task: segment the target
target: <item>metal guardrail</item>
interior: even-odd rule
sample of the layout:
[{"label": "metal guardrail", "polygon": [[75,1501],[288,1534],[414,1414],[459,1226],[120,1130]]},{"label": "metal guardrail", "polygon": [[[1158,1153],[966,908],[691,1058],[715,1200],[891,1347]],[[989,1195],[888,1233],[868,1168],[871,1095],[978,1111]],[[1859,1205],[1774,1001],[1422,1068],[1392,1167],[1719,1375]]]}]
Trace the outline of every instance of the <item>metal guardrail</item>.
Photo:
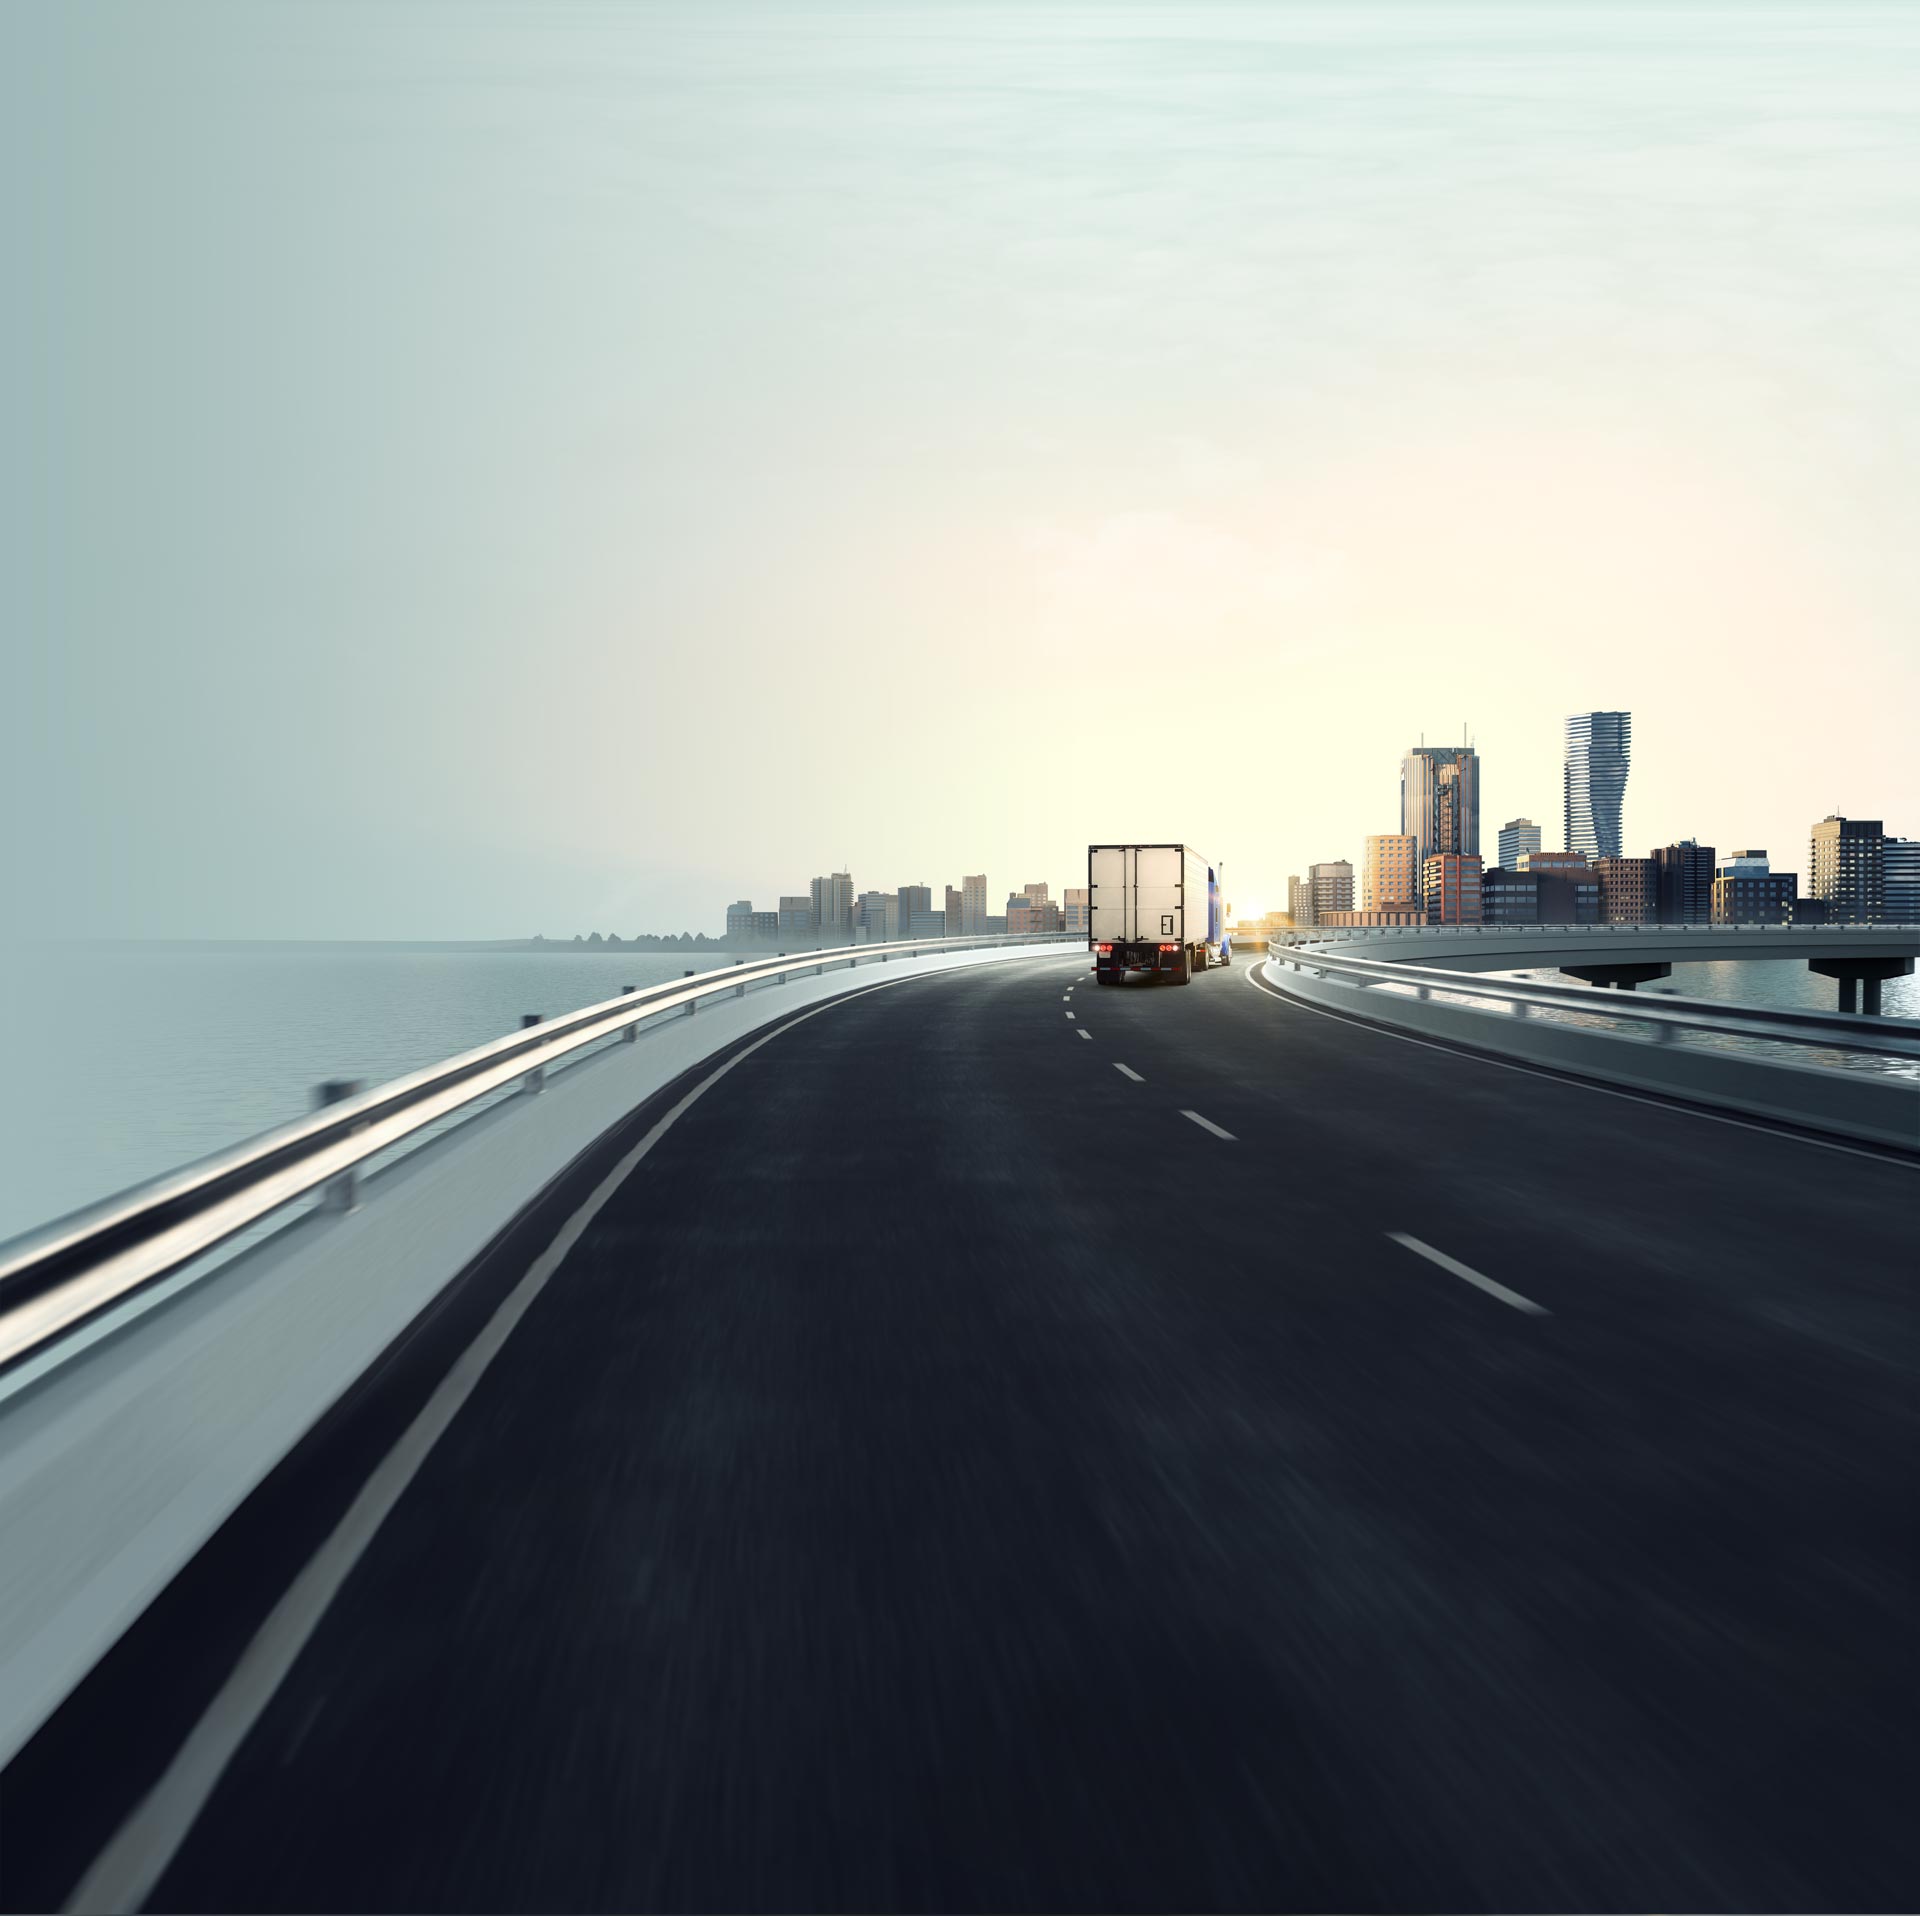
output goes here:
[{"label": "metal guardrail", "polygon": [[1873,921],[1839,921],[1799,924],[1770,922],[1685,924],[1611,921],[1591,924],[1520,924],[1292,927],[1276,929],[1269,934],[1269,944],[1282,943],[1292,947],[1332,942],[1373,942],[1385,939],[1449,937],[1466,940],[1482,936],[1497,938],[1517,934],[1546,934],[1571,939],[1604,939],[1611,935],[1691,936],[1774,934],[1799,938],[1818,937],[1824,933],[1887,933],[1905,931],[1920,935],[1920,927]]},{"label": "metal guardrail", "polygon": [[1439,995],[1486,1000],[1522,1017],[1537,1008],[1581,1013],[1646,1025],[1656,1042],[1672,1042],[1687,1030],[1765,1039],[1787,1044],[1920,1060],[1920,1029],[1910,1020],[1727,1004],[1705,1000],[1597,990],[1590,986],[1514,980],[1487,981],[1486,976],[1442,967],[1354,957],[1299,942],[1297,933],[1269,939],[1268,961],[1362,989],[1382,985],[1408,986],[1417,999]]},{"label": "metal guardrail", "polygon": [[1084,950],[1085,940],[1042,933],[868,944],[790,954],[641,990],[555,1017],[383,1085],[324,1103],[313,1112],[0,1245],[0,1370],[12,1365],[116,1304],[184,1267],[279,1209],[316,1190],[330,1209],[350,1206],[357,1167],[462,1107],[519,1080],[528,1092],[540,1091],[546,1068],[611,1038],[637,1039],[647,1021],[694,1014],[704,1001],[745,996],[748,989],[837,968],[936,953],[1010,946]]}]

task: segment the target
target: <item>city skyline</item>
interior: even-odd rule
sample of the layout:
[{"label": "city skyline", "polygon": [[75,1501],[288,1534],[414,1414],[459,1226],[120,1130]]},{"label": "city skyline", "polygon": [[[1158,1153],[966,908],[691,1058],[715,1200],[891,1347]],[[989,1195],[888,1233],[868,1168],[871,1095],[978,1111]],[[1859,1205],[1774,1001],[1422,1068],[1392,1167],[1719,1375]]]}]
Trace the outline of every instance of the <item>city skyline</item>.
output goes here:
[{"label": "city skyline", "polygon": [[[1633,715],[1628,708],[1569,713],[1563,723],[1561,846],[1550,847],[1540,824],[1520,813],[1497,827],[1498,863],[1479,855],[1481,762],[1466,727],[1459,746],[1411,746],[1400,755],[1399,832],[1364,832],[1357,910],[1349,861],[1316,861],[1288,877],[1283,911],[1296,923],[1480,923],[1483,888],[1486,922],[1709,922],[1745,905],[1796,918],[1828,910],[1876,921],[1920,912],[1920,841],[1886,829],[1884,820],[1834,813],[1810,825],[1803,873],[1781,869],[1768,849],[1751,845],[1719,865],[1715,841],[1689,830],[1632,853],[1623,802],[1631,768]],[[1243,920],[1272,914],[1264,904],[1237,911]]]},{"label": "city skyline", "polygon": [[[738,32],[706,10],[233,9],[182,3],[91,32],[87,8],[12,9],[5,71],[17,177],[64,181],[60,215],[26,221],[1,365],[23,462],[3,617],[26,662],[4,754],[22,916],[78,935],[509,936],[541,923],[704,921],[716,897],[775,897],[824,843],[865,871],[1066,869],[1085,843],[1129,835],[1196,842],[1225,863],[1239,905],[1282,904],[1286,874],[1383,828],[1377,767],[1468,722],[1487,765],[1481,825],[1524,812],[1557,835],[1564,714],[1617,706],[1637,714],[1627,842],[1797,843],[1810,815],[1899,815],[1920,691],[1905,473],[1920,463],[1909,341],[1911,170],[1888,98],[1907,32],[1886,9],[1698,8],[1429,10],[1417,36],[1373,5],[1189,10],[1164,34],[1148,10],[762,9]],[[1195,742],[1178,801],[1099,797],[1095,752],[1145,764],[1172,738]],[[1790,792],[1763,751],[1713,762],[1696,735],[1705,712],[1726,737],[1794,743]],[[1782,194],[1779,72],[1792,71],[1792,194]],[[1832,657],[1847,676],[1809,719],[1806,664]],[[877,737],[908,746],[912,776],[872,777]],[[167,285],[165,302],[125,298],[128,271]]]}]

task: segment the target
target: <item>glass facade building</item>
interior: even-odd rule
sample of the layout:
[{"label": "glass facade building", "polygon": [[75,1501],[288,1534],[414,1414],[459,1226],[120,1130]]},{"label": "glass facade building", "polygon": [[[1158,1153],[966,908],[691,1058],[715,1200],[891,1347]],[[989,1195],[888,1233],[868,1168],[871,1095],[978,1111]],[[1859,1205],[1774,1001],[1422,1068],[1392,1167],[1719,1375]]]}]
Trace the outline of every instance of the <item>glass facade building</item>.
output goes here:
[{"label": "glass facade building", "polygon": [[1470,747],[1420,747],[1403,756],[1400,833],[1416,840],[1415,870],[1423,869],[1425,860],[1436,853],[1479,854],[1478,754]]},{"label": "glass facade building", "polygon": [[1588,856],[1617,858],[1622,855],[1622,803],[1629,770],[1632,715],[1624,711],[1598,711],[1570,716],[1566,722],[1566,747],[1563,779],[1564,793],[1565,849]]}]

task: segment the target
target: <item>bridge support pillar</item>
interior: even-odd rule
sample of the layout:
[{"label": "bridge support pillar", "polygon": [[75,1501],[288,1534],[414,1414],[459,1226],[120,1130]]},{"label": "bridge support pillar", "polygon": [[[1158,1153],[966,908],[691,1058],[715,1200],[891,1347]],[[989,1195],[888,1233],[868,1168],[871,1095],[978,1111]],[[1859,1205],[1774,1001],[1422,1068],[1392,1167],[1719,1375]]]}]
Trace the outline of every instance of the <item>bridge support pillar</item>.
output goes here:
[{"label": "bridge support pillar", "polygon": [[1836,980],[1838,985],[1838,1010],[1842,1013],[1860,1013],[1871,1016],[1881,1015],[1883,981],[1889,978],[1911,975],[1916,967],[1914,957],[1813,959],[1808,960],[1809,972]]},{"label": "bridge support pillar", "polygon": [[1626,963],[1564,964],[1559,968],[1565,973],[1601,988],[1610,987],[1633,991],[1639,984],[1671,976],[1671,964],[1663,962],[1630,962]]}]

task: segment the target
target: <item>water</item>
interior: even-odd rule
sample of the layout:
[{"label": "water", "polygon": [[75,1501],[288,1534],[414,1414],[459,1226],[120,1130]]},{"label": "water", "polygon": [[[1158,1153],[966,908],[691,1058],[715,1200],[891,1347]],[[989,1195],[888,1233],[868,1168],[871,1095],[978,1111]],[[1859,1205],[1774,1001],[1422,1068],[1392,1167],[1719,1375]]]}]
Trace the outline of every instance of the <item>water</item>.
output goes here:
[{"label": "water", "polygon": [[101,945],[20,949],[0,954],[7,1073],[0,1110],[0,1240],[305,1113],[317,1082],[354,1077],[375,1085],[510,1032],[529,1011],[546,1018],[618,995],[623,985],[649,986],[734,963],[733,954],[525,951],[368,945]]},{"label": "water", "polygon": [[[1638,987],[1634,996],[1666,996],[1785,1009],[1835,1013],[1838,1009],[1836,981],[1811,973],[1803,961],[1781,959],[1674,964],[1669,979]],[[1730,1050],[1806,1066],[1920,1078],[1920,1062],[1867,1053],[1775,1043],[1732,1033],[1685,1033],[1676,1041],[1711,1049]],[[1920,1020],[1920,975],[1884,982],[1881,1016]],[[1557,969],[1542,967],[1503,975],[1563,985],[1576,982]],[[1619,1001],[1612,991],[1595,991],[1595,1014],[1602,1019]],[[1535,1016],[1581,1023],[1591,1022],[1584,1012],[1536,1011]]]}]

